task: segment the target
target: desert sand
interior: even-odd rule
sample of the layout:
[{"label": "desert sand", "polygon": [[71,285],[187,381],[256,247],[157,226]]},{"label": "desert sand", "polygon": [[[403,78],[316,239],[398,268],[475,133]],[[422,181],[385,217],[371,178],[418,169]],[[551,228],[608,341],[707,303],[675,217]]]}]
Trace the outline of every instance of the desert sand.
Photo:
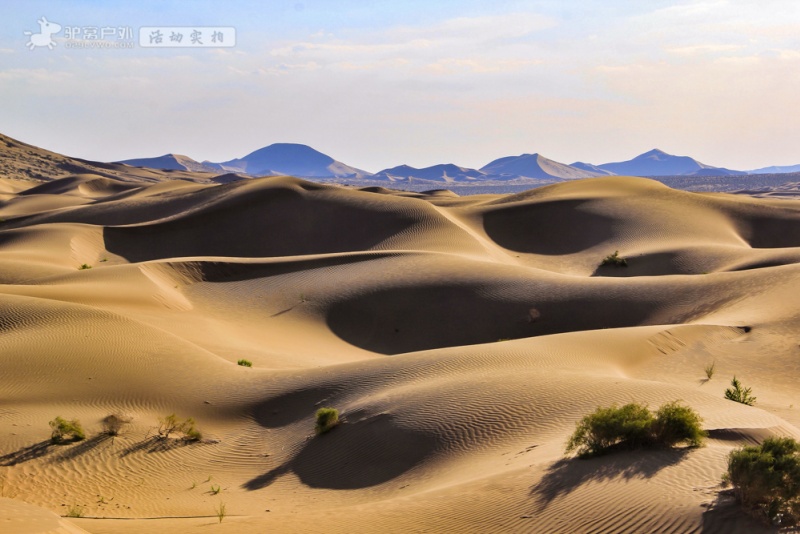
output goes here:
[{"label": "desert sand", "polygon": [[[449,192],[410,193],[378,188],[360,190],[277,177],[222,183],[168,179],[173,176],[102,175],[84,170],[43,183],[4,177],[0,189],[0,531],[114,534],[149,532],[677,532],[769,532],[742,512],[720,484],[731,449],[773,435],[800,437],[800,204],[795,200],[681,192],[642,178],[596,178],[548,186],[518,194],[459,197]],[[647,450],[586,460],[564,457],[564,445],[579,419],[599,406],[635,401],[654,407],[677,398],[698,410],[710,435],[705,448]],[[194,418],[204,438],[198,443],[153,438],[160,419],[170,414]],[[80,419],[88,435],[85,441],[52,446],[48,422],[56,416]],[[325,435],[314,435],[314,413],[322,405],[339,409],[344,422]],[[731,402],[722,395],[734,374],[758,397],[754,407]],[[132,419],[115,438],[103,434],[101,420],[112,413]],[[616,250],[630,262],[627,268],[598,267],[602,259]],[[707,380],[703,368],[714,362],[716,373]],[[216,511],[223,502],[227,513],[220,524]],[[82,518],[64,517],[79,508]]]}]

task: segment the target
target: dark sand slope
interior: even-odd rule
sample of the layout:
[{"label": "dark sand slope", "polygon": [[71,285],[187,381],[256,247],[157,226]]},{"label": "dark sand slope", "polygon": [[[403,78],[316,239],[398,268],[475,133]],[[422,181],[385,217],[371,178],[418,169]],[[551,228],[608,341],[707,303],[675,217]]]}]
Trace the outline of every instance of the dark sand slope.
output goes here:
[{"label": "dark sand slope", "polygon": [[[800,205],[794,201],[679,192],[645,179],[613,177],[558,184],[515,195],[460,198],[448,192],[400,193],[384,189],[353,190],[280,177],[213,185],[184,182],[134,183],[84,173],[25,190],[9,180],[0,205],[0,516],[13,532],[295,532],[768,532],[741,513],[719,484],[731,448],[772,435],[800,436],[799,390]],[[563,447],[577,420],[600,405],[638,401],[654,406],[680,398],[700,412],[712,437],[703,449],[641,452],[586,460],[563,459]],[[193,445],[152,439],[159,418],[172,413],[195,418],[206,439]],[[82,420],[90,439],[73,445],[50,446],[48,421],[57,415]],[[752,408],[725,400],[722,395],[733,373],[754,389],[759,402]],[[325,436],[313,436],[314,412],[321,406],[335,406],[343,413],[344,423]],[[114,411],[133,418],[119,437],[101,436],[101,419]],[[628,268],[598,267],[602,259],[616,250],[630,262]],[[47,510],[63,516],[74,504],[83,507],[84,519],[58,519]],[[716,361],[716,376],[704,381],[703,367]],[[223,502],[228,514],[220,525],[214,511]],[[235,364],[240,357],[253,361],[252,369]]]}]

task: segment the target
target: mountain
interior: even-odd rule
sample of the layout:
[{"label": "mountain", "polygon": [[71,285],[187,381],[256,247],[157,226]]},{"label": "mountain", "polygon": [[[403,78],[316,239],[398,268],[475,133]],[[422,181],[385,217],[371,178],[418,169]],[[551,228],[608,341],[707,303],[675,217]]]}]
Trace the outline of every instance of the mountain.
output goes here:
[{"label": "mountain", "polygon": [[574,167],[554,161],[537,154],[523,154],[519,156],[510,156],[496,159],[480,169],[485,173],[493,175],[533,178],[546,178],[575,179],[599,176],[606,173],[596,172]]},{"label": "mountain", "polygon": [[742,175],[747,173],[707,165],[687,156],[679,156],[671,155],[657,149],[653,149],[628,161],[602,164],[597,167],[619,175],[646,176],[666,176],[689,175],[707,176],[716,175]]},{"label": "mountain", "polygon": [[782,174],[800,172],[800,164],[796,165],[788,166],[773,166],[747,171],[748,174]]},{"label": "mountain", "polygon": [[581,162],[574,162],[569,166],[579,169],[590,172],[597,173],[597,175],[614,175],[614,173],[608,170],[602,169],[598,166],[592,164]]},{"label": "mountain", "polygon": [[97,162],[63,155],[34,146],[0,134],[0,177],[21,180],[40,181],[50,181],[76,175],[92,175],[126,181],[136,182],[145,181],[153,182],[172,179],[205,180],[208,176],[181,170],[170,171],[168,175],[148,169],[138,169],[125,164]]},{"label": "mountain", "polygon": [[159,157],[131,159],[118,162],[136,167],[143,167],[166,170],[178,170],[200,172],[216,172],[217,168],[198,162],[187,156],[176,154],[167,154]]},{"label": "mountain", "polygon": [[448,183],[453,182],[460,182],[477,181],[491,179],[484,172],[474,169],[462,167],[452,164],[439,164],[423,168],[416,168],[406,165],[402,165],[380,171],[371,177],[371,179],[384,179],[392,181],[411,181],[415,179],[444,182]]},{"label": "mountain", "polygon": [[203,165],[227,172],[241,172],[251,175],[290,175],[299,177],[322,178],[342,177],[359,179],[369,177],[371,173],[344,164],[306,145],[290,143],[275,143],[255,151],[241,158],[232,160],[217,164],[203,161]]}]

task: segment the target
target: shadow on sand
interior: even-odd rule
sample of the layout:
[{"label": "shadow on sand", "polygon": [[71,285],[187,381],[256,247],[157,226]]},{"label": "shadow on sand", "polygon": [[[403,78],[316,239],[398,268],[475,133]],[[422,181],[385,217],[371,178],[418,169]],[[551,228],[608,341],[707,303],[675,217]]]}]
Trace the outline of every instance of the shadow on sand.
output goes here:
[{"label": "shadow on sand", "polygon": [[121,451],[120,456],[122,458],[134,453],[139,452],[153,453],[164,452],[192,445],[202,444],[202,441],[196,441],[181,439],[164,438],[159,436],[150,436],[127,447]]},{"label": "shadow on sand", "polygon": [[77,442],[74,446],[68,447],[58,453],[53,459],[53,461],[60,461],[58,462],[72,460],[93,450],[104,443],[109,443],[113,442],[113,437],[107,434],[99,434],[88,439]]},{"label": "shadow on sand", "polygon": [[434,437],[416,430],[403,428],[393,423],[390,414],[380,414],[355,422],[342,424],[325,434],[309,438],[296,455],[279,466],[246,482],[243,487],[248,490],[257,490],[268,486],[281,476],[291,472],[295,473],[305,485],[316,488],[337,489],[355,489],[375,486],[396,478],[420,463],[435,450],[436,442]]},{"label": "shadow on sand", "polygon": [[540,481],[531,488],[530,494],[537,497],[536,502],[540,511],[547,507],[551,502],[557,498],[570,493],[585,483],[593,481],[608,481],[614,479],[630,480],[636,478],[649,479],[663,469],[680,463],[687,455],[691,449],[650,450],[627,451],[623,454],[616,453],[588,459],[564,458],[554,463],[547,471]]},{"label": "shadow on sand", "polygon": [[0,456],[0,466],[7,467],[12,466],[42,457],[49,453],[52,447],[54,447],[50,439],[20,449],[2,456]]}]

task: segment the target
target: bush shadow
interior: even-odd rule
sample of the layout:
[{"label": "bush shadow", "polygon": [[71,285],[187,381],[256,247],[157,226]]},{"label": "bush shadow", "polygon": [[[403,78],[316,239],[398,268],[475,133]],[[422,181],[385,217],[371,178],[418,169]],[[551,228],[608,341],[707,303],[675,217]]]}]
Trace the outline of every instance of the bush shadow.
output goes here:
[{"label": "bush shadow", "polygon": [[584,459],[578,458],[563,458],[554,463],[547,471],[538,483],[531,487],[530,494],[535,496],[539,511],[543,510],[555,499],[570,493],[586,483],[616,479],[629,480],[637,478],[651,478],[664,468],[676,465],[686,457],[691,449],[652,449],[648,450],[627,451],[623,454],[616,453]]},{"label": "bush shadow", "polygon": [[[713,502],[703,505],[707,508],[702,515],[702,526],[700,532],[706,534],[713,534],[723,532],[745,532],[749,534],[774,533],[781,531],[777,528],[769,526],[758,521],[744,511],[733,495],[733,490],[730,489],[718,492]],[[797,530],[789,530],[793,532]]]},{"label": "bush shadow", "polygon": [[165,452],[185,447],[202,443],[201,441],[193,441],[182,439],[177,439],[165,438],[158,436],[150,436],[140,441],[128,446],[120,452],[120,457],[123,458],[127,456],[138,452],[153,453]]},{"label": "bush shadow", "polygon": [[9,467],[39,458],[44,456],[50,452],[50,448],[54,446],[50,440],[46,440],[20,449],[2,456],[0,456],[0,466]]},{"label": "bush shadow", "polygon": [[62,451],[51,460],[61,462],[71,460],[91,451],[106,442],[113,439],[109,434],[99,434],[88,439],[77,442],[74,446],[68,448]]}]

